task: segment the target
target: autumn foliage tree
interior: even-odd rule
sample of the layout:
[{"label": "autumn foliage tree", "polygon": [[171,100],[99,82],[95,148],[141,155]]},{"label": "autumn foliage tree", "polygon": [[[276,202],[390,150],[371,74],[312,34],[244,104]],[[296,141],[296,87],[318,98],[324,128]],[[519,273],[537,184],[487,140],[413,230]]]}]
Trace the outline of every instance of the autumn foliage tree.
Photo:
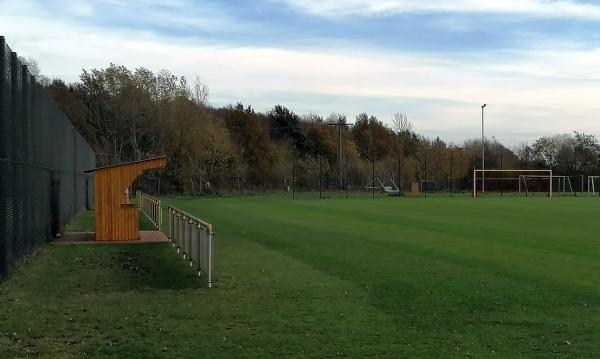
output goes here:
[{"label": "autumn foliage tree", "polygon": [[[429,139],[415,132],[406,114],[397,113],[389,120],[391,127],[376,116],[360,113],[351,126],[338,126],[347,123],[345,114],[334,113],[325,120],[318,114],[299,115],[283,105],[277,105],[264,113],[256,112],[252,107],[239,104],[216,108],[208,105],[209,88],[196,76],[191,85],[185,77],[179,77],[166,70],[154,72],[145,68],[130,69],[112,63],[108,68],[84,70],[77,82],[70,84],[55,80],[46,86],[50,94],[96,151],[99,165],[143,159],[158,155],[168,155],[168,168],[154,174],[155,184],[164,192],[217,194],[226,191],[263,190],[286,190],[292,182],[292,171],[295,175],[295,184],[301,188],[315,189],[317,185],[336,188],[342,183],[353,189],[362,189],[370,179],[372,166],[383,179],[393,179],[396,183],[416,181],[425,177],[424,159],[428,159],[427,177],[447,186],[450,175],[467,182],[478,161],[482,140],[467,140],[460,144],[448,143],[439,138]],[[600,147],[596,136],[576,132],[572,134],[541,137],[530,146],[526,144],[512,150],[495,141],[485,141],[487,168],[552,167],[557,174],[600,174]],[[450,158],[453,159],[453,172],[450,171]]]}]

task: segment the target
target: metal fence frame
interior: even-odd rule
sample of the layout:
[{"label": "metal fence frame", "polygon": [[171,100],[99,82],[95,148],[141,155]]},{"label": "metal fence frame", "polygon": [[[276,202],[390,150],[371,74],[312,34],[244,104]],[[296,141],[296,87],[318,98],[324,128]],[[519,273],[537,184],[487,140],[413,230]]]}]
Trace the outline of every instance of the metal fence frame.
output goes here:
[{"label": "metal fence frame", "polygon": [[208,287],[211,288],[215,280],[214,263],[214,234],[212,225],[178,209],[169,206],[168,209],[170,229],[169,230],[169,239],[173,247],[177,248],[177,253],[181,253],[184,259],[189,259],[189,266],[196,264],[199,277],[202,273],[206,274]]},{"label": "metal fence frame", "polygon": [[95,153],[71,122],[52,100],[47,93],[7,44],[4,37],[0,36],[0,281],[24,258],[34,253],[59,233],[75,214],[84,209],[93,207],[93,177],[82,172],[96,166]]},{"label": "metal fence frame", "polygon": [[141,210],[156,227],[160,231],[162,227],[163,220],[162,209],[160,200],[156,198],[146,194],[140,191],[137,191],[137,197],[139,201],[138,205]]},{"label": "metal fence frame", "polygon": [[[553,197],[553,170],[551,169],[473,169],[473,186],[472,197],[474,198],[478,197],[478,193],[485,193],[484,187],[482,183],[482,190],[478,192],[477,187],[478,180],[485,181],[485,174],[497,172],[498,173],[531,173],[535,174],[540,173],[546,173],[547,175],[541,177],[549,178],[549,188],[548,197],[551,198]],[[520,174],[519,177],[519,192],[521,191],[521,187]],[[478,172],[482,174],[482,176],[479,180],[477,177]]]}]

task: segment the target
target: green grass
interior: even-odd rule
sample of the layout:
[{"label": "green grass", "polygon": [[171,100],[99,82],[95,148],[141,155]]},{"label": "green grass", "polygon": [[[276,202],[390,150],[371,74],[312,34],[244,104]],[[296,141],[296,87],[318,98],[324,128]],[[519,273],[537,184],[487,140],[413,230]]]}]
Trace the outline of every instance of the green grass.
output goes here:
[{"label": "green grass", "polygon": [[[82,212],[75,216],[69,225],[66,226],[65,230],[69,231],[82,232],[91,232],[95,231],[95,219],[93,210],[88,210]],[[141,211],[139,214],[139,230],[156,230],[156,228],[150,220]]]},{"label": "green grass", "polygon": [[129,358],[266,357],[377,357],[438,358],[461,357],[492,358],[595,358],[600,349],[600,231],[598,198],[401,198],[300,199],[294,201],[278,196],[211,199],[167,198],[163,201],[215,224],[218,285],[209,290],[167,245],[50,245],[0,287],[0,357],[125,357]]},{"label": "green grass", "polygon": [[68,231],[85,232],[93,232],[95,229],[95,219],[93,210],[86,210],[78,214],[72,219],[71,223],[68,224],[65,229]]}]

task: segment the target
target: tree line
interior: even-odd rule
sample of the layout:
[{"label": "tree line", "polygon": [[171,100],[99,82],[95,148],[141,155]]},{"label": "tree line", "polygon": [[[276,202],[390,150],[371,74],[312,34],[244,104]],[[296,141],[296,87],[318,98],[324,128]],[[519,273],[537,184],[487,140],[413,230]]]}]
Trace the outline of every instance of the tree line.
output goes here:
[{"label": "tree line", "polygon": [[[165,70],[156,73],[144,68],[129,69],[124,66],[112,64],[104,69],[83,70],[79,81],[68,84],[58,79],[46,83],[50,94],[97,153],[99,165],[104,165],[139,160],[158,155],[168,155],[168,166],[154,176],[153,187],[160,186],[160,192],[193,193],[214,193],[230,191],[287,189],[292,183],[292,174],[296,178],[294,183],[299,189],[338,188],[363,189],[371,179],[373,170],[382,181],[393,180],[396,184],[424,180],[435,180],[440,187],[448,187],[450,178],[454,178],[457,186],[466,188],[474,166],[479,167],[482,140],[467,140],[460,144],[447,143],[439,138],[431,139],[416,133],[405,114],[396,113],[388,125],[375,116],[363,112],[350,121],[342,113],[333,113],[326,117],[314,114],[297,114],[281,104],[264,113],[255,111],[250,105],[238,104],[218,108],[208,105],[209,88],[197,77],[192,81]],[[486,141],[486,168],[551,168],[564,175],[599,174],[600,147],[596,136],[576,132],[572,134],[541,137],[531,145],[523,144],[511,149],[496,141]]]}]

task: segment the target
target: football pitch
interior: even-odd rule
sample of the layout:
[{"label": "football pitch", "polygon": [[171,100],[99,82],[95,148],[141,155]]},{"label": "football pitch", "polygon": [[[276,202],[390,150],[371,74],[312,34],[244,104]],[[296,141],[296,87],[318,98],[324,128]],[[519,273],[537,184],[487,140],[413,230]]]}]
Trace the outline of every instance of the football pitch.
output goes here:
[{"label": "football pitch", "polygon": [[217,285],[211,289],[204,288],[200,279],[167,244],[121,245],[49,245],[0,286],[0,357],[113,357],[117,358],[282,357],[501,358],[598,357],[600,328],[600,199],[564,197],[418,198],[300,198],[272,196],[221,198],[164,197],[163,202],[215,224]]}]

